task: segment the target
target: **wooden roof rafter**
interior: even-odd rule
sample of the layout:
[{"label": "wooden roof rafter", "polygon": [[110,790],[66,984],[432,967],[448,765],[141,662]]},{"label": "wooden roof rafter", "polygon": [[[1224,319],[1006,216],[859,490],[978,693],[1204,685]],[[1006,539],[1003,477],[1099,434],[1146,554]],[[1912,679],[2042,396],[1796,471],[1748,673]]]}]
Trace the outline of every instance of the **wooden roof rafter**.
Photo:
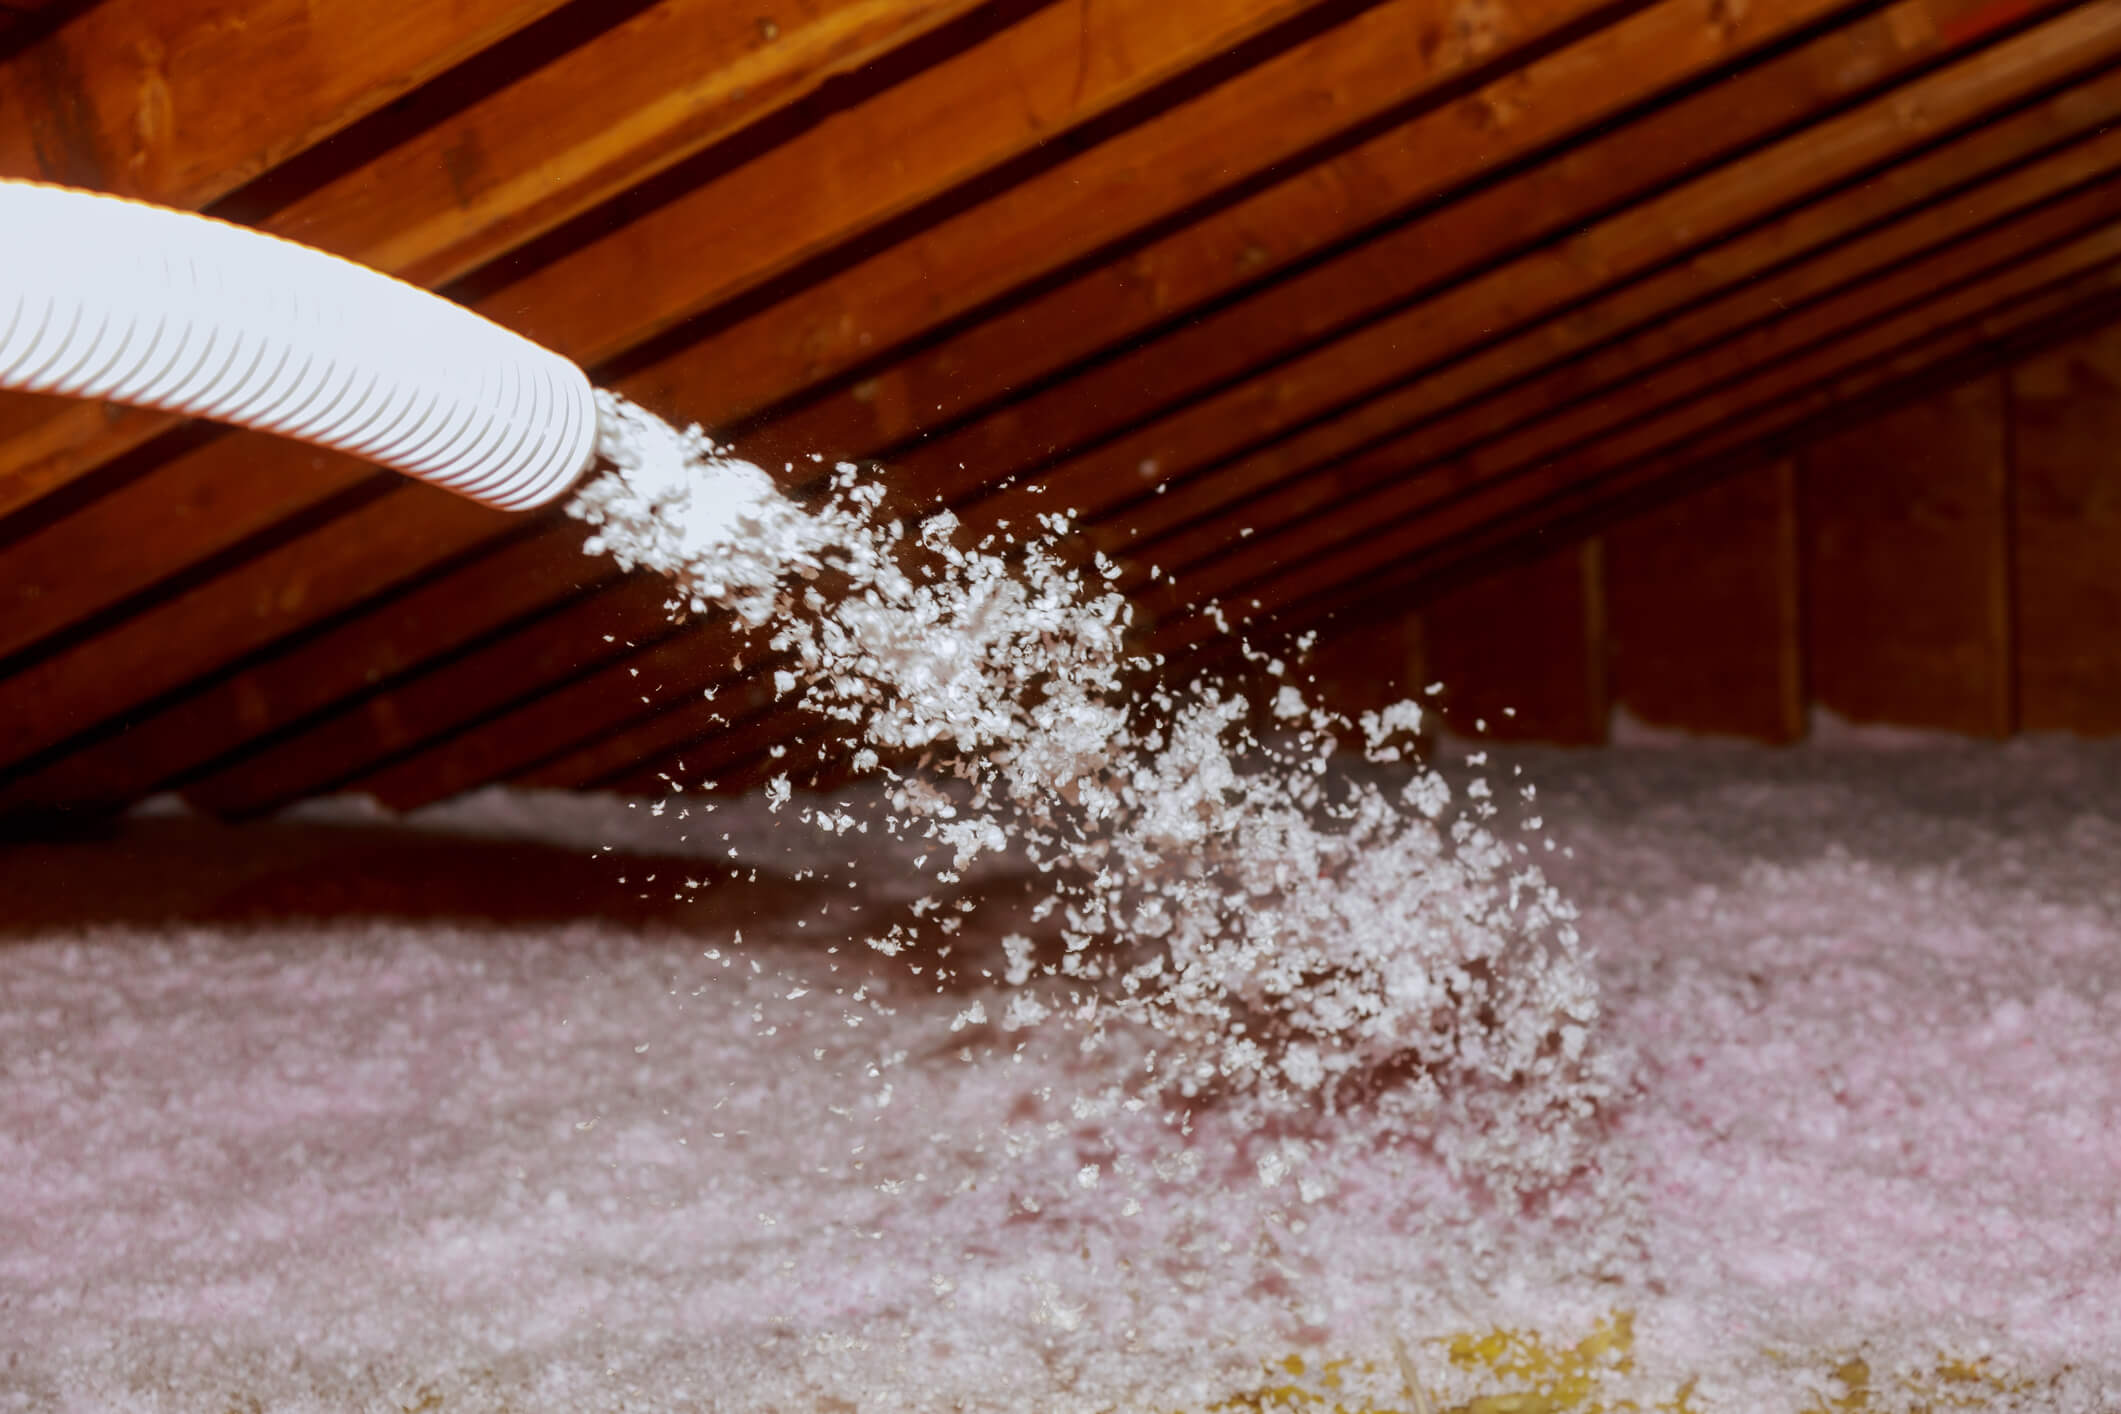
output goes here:
[{"label": "wooden roof rafter", "polygon": [[[1661,503],[1715,478],[1779,459],[1802,444],[2121,321],[2121,265],[2110,259],[1885,350],[1818,383],[1730,421],[1722,433],[1603,470],[1497,487],[1479,504],[1460,506],[1452,524],[1394,527],[1361,549],[1361,559],[1337,571],[1328,560],[1309,562],[1284,579],[1261,585],[1226,604],[1226,617],[1256,635],[1273,635],[1346,614],[1378,600],[1401,603],[1444,590],[1541,547],[1585,536],[1627,514]],[[1191,671],[1217,660],[1228,651],[1218,635],[1189,619],[1168,625],[1158,644]]]},{"label": "wooden roof rafter", "polygon": [[[808,240],[815,245],[852,240],[870,225],[979,167],[1008,160],[1209,60],[1248,38],[1304,38],[1271,34],[1272,26],[1305,9],[1294,0],[1257,0],[1242,6],[1169,7],[1152,16],[1117,11],[1086,36],[1074,17],[1053,6],[1005,7],[987,18],[994,32],[975,36],[954,57],[987,109],[967,107],[965,86],[938,85],[935,67],[920,72],[925,84],[881,95],[909,110],[897,120],[857,103],[837,128],[804,130],[821,156],[874,194],[818,213],[828,224]],[[374,474],[352,459],[323,457],[243,435],[216,438],[9,547],[30,611],[11,618],[0,651],[26,649],[70,622],[144,592],[195,562],[259,538]],[[171,664],[162,682],[134,679],[134,690],[174,689],[346,606],[315,588],[298,596],[272,594],[277,567],[223,577],[214,611],[233,621],[243,606],[265,600],[285,610],[213,636],[186,634],[198,654],[188,665]],[[103,644],[58,661],[39,661],[38,709],[0,752],[17,761],[47,751],[95,717],[86,708],[97,692]],[[461,528],[432,550],[435,558],[458,555],[503,534],[503,518],[436,510],[433,496],[394,497],[399,510],[368,530],[372,542],[402,545],[432,534],[438,517]],[[639,282],[638,248],[590,243],[559,263],[575,279],[607,293],[621,276]],[[1122,57],[1068,71],[1047,112],[1025,111],[1012,76],[1023,73],[1052,84],[1052,59],[1084,44]],[[577,355],[616,345],[606,332],[613,300],[582,308],[579,331],[556,340]],[[908,127],[951,128],[910,175],[888,159]],[[753,201],[713,180],[686,197],[687,204],[735,211],[770,203],[770,185]],[[807,158],[782,146],[762,177],[738,167],[729,180],[785,182]],[[1333,74],[1269,74],[1301,110]],[[735,295],[774,268],[753,263],[713,266],[725,295]],[[151,636],[174,638],[202,609],[191,603]],[[518,307],[523,291],[504,287],[491,297],[498,315]],[[171,523],[169,506],[211,501],[209,512]],[[665,314],[651,308],[631,337],[655,333]],[[129,527],[150,516],[159,522],[157,535],[146,542]],[[1257,101],[1252,85],[1217,100],[1224,103]],[[758,259],[787,261],[779,246],[762,242]],[[401,584],[426,566],[401,558]],[[21,482],[0,456],[0,485]],[[1439,62],[1466,63],[1475,44],[1456,58],[1439,50]],[[795,178],[816,185],[818,172],[804,168]],[[1343,4],[1323,14],[1364,10]]]},{"label": "wooden roof rafter", "polygon": [[[1339,552],[1345,541],[1519,474],[1564,475],[1561,466],[1603,464],[1647,455],[1677,428],[1696,429],[1727,413],[1733,388],[1747,382],[1770,388],[1805,377],[1846,348],[1885,337],[1879,330],[1913,328],[1953,318],[1966,302],[1992,299],[2028,281],[2065,277],[2121,251],[2111,226],[2121,215],[2121,172],[2107,176],[1835,296],[1818,300],[1707,349],[1695,349],[1601,383],[1602,392],[1573,402],[1530,426],[1498,430],[1485,440],[1421,461],[1402,459],[1412,438],[1401,438],[1376,455],[1382,464],[1401,466],[1400,474],[1362,478],[1370,484],[1235,550],[1194,565],[1179,588],[1211,597],[1242,595],[1257,578]],[[1630,348],[1604,359],[1607,366],[1628,367]],[[1166,589],[1151,604],[1176,607]]]},{"label": "wooden roof rafter", "polygon": [[[819,0],[765,27],[716,0],[640,0],[622,11],[488,4],[413,69],[471,87],[334,76],[307,107],[141,172],[192,172],[163,198],[208,205],[404,270],[603,368],[648,405],[735,432],[740,448],[775,466],[806,451],[884,460],[905,510],[948,501],[975,525],[1075,505],[1172,652],[1198,644],[1204,595],[1285,627],[1503,555],[1512,538],[1595,521],[1613,504],[2050,319],[2068,299],[2105,311],[2121,147],[2103,128],[2121,103],[2121,0],[1763,0],[1738,8],[1708,0],[1252,0],[1089,11],[1037,0]],[[351,462],[245,435],[175,431],[166,420],[33,400],[0,400],[0,544],[17,598],[0,623],[0,810],[121,806],[159,788],[238,815],[347,786],[408,806],[494,781],[646,788],[682,767],[736,783],[817,752],[830,728],[772,704],[758,648],[717,620],[673,625],[658,588],[580,554],[578,527],[509,519]],[[0,62],[58,53],[137,0],[100,0]]]}]

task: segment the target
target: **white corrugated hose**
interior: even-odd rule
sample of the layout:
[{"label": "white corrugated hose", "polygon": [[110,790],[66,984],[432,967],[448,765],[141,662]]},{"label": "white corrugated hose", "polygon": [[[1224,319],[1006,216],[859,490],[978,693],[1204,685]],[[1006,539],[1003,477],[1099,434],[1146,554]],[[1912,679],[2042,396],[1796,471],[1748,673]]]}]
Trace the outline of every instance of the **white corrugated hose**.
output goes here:
[{"label": "white corrugated hose", "polygon": [[0,180],[0,388],[101,399],[238,424],[350,453],[506,510],[547,505],[569,489],[593,460],[598,420],[591,384],[573,363],[447,300],[347,260],[228,223],[128,200],[38,183]]}]

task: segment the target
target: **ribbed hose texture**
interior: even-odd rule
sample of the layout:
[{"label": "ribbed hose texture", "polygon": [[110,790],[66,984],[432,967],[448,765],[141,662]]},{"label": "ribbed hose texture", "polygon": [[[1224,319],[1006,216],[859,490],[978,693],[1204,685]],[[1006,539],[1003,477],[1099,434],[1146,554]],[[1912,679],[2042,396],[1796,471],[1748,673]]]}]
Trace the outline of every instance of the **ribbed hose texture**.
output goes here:
[{"label": "ribbed hose texture", "polygon": [[0,180],[0,388],[101,399],[237,424],[350,453],[506,510],[551,503],[571,487],[592,460],[598,419],[591,384],[574,364],[456,304],[347,260],[212,218],[40,183]]}]

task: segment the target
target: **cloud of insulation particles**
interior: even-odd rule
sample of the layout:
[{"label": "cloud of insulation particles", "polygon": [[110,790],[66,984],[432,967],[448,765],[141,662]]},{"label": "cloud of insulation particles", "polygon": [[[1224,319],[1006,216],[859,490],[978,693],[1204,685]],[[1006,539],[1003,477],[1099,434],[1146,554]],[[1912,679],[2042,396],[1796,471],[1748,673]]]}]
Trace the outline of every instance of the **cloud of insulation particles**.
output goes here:
[{"label": "cloud of insulation particles", "polygon": [[[880,482],[840,463],[816,504],[797,504],[764,471],[605,393],[600,448],[609,466],[568,508],[595,530],[587,549],[671,578],[674,614],[730,616],[750,633],[740,665],[771,679],[779,705],[815,713],[856,746],[854,769],[882,783],[860,816],[851,802],[798,803],[786,775],[769,782],[768,798],[832,840],[875,829],[907,850],[923,893],[866,943],[936,986],[1001,986],[1005,1001],[969,1000],[946,1042],[1008,1050],[1065,1036],[1087,1058],[1084,1093],[1052,1098],[1057,1119],[1013,1126],[1009,1153],[1067,1151],[1075,1202],[1140,1203],[1143,1181],[1204,1189],[1240,1178],[1315,1204],[1335,1193],[1347,1158],[1392,1149],[1438,1174],[1479,1211],[1624,1232],[1629,1183],[1601,1166],[1600,1129],[1627,1083],[1624,1053],[1601,1038],[1598,996],[1566,904],[1533,861],[1539,818],[1477,782],[1459,792],[1407,750],[1421,713],[1411,701],[1349,724],[1309,699],[1285,663],[1244,650],[1276,688],[1272,729],[1254,730],[1246,699],[1214,681],[1141,689],[1152,666],[1130,648],[1128,603],[1106,583],[1119,572],[1102,554],[1081,558],[1060,515],[997,529],[975,547],[947,511],[913,524],[885,512]],[[1367,771],[1327,771],[1341,736],[1360,731]],[[1621,1241],[1582,1250],[1587,1263],[1622,1261]],[[974,910],[999,908],[1009,926],[965,927]]]}]

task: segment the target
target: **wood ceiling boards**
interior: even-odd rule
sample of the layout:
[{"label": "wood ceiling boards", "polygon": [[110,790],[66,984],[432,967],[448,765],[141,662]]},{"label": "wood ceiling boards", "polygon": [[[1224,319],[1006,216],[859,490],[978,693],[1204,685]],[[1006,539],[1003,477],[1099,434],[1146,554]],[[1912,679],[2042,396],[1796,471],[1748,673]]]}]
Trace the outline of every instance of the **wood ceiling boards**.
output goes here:
[{"label": "wood ceiling boards", "polygon": [[[1068,507],[1084,515],[1081,551],[1115,555],[1151,645],[1185,663],[1214,660],[1203,602],[1277,631],[1430,590],[1523,547],[1745,464],[1819,428],[2121,314],[2121,0],[1620,0],[1053,0],[468,0],[381,8],[348,0],[102,0],[41,10],[0,4],[0,172],[90,185],[257,224],[427,284],[550,345],[662,414],[708,425],[800,488],[820,455],[877,461],[904,512],[949,504],[974,528]],[[106,811],[167,789],[234,816],[345,788],[410,807],[495,781],[655,790],[667,774],[736,784],[831,746],[822,725],[772,705],[769,664],[722,619],[672,625],[659,586],[580,554],[581,532],[556,513],[510,518],[340,456],[144,412],[8,396],[0,418],[0,813]]]}]

